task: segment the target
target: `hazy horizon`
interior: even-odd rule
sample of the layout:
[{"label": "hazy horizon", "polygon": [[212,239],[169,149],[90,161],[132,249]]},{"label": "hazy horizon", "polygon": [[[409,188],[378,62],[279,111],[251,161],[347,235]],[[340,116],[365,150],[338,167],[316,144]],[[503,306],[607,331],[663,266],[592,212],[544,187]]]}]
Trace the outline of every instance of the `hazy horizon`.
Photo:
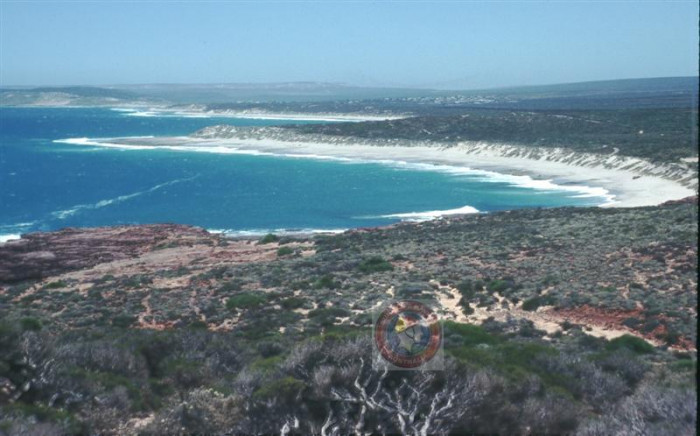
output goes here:
[{"label": "hazy horizon", "polygon": [[150,3],[20,2],[0,2],[0,86],[114,86],[152,84],[203,85],[225,84],[324,83],[353,86],[457,90],[481,89],[659,77],[694,77],[698,75],[698,6],[696,2],[581,2],[459,2],[331,2],[262,2]]},{"label": "hazy horizon", "polygon": [[159,83],[155,82],[147,83],[99,83],[95,84],[73,83],[58,85],[36,84],[19,85],[9,84],[2,84],[1,88],[10,89],[55,88],[86,87],[119,88],[161,86],[183,87],[190,86],[194,87],[235,86],[263,87],[277,85],[313,85],[357,88],[402,89],[453,91],[478,91],[499,90],[524,87],[553,86],[586,83],[663,79],[694,79],[700,77],[696,75],[682,76],[627,77],[569,82],[545,83],[535,83],[524,85],[505,85],[488,87],[466,88],[424,88],[413,86],[376,86],[342,82],[330,82],[303,80],[295,81],[263,82],[167,82]]}]

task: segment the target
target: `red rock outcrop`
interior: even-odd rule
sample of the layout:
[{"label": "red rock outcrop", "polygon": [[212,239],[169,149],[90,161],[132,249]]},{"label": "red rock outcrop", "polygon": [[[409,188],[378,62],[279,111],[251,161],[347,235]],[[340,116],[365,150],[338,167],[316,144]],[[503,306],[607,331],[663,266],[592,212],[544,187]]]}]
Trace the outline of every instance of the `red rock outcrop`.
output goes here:
[{"label": "red rock outcrop", "polygon": [[204,229],[190,226],[171,224],[151,225],[104,227],[83,229],[67,228],[54,232],[24,234],[20,240],[10,241],[0,245],[0,284],[49,277],[68,271],[90,267],[105,262],[136,257],[159,246],[166,246],[170,244],[184,245],[205,239],[216,239]]}]

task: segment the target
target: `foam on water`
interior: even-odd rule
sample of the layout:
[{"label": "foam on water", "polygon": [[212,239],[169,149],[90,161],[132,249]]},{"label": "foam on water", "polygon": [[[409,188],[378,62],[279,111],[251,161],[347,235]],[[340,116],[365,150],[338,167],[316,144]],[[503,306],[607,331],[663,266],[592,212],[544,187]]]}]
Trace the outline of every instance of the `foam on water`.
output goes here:
[{"label": "foam on water", "polygon": [[9,225],[0,225],[0,243],[6,242],[12,240],[20,239],[20,235],[27,232],[25,231],[38,223],[38,221],[31,221],[29,222],[22,222]]},{"label": "foam on water", "polygon": [[145,190],[123,195],[89,204],[82,204],[74,206],[68,209],[56,211],[51,213],[51,216],[56,219],[63,220],[80,212],[87,210],[91,210],[98,209],[135,198],[145,194],[151,193],[168,186],[183,182],[194,180],[198,177],[198,175],[193,177],[177,179],[162,183]]},{"label": "foam on water", "polygon": [[207,229],[208,233],[221,234],[230,237],[257,237],[272,234],[283,236],[303,235],[312,234],[341,234],[349,229],[311,229],[246,229],[242,230],[224,229]]},{"label": "foam on water", "polygon": [[21,238],[20,234],[0,234],[0,243],[3,243],[14,240],[17,240]]},{"label": "foam on water", "polygon": [[[80,138],[70,138],[53,140],[52,143],[61,143],[74,145],[95,146],[111,148],[138,150],[150,150],[158,147],[153,146],[120,144],[105,142],[101,142],[98,140],[85,137]],[[139,136],[131,138],[153,138],[153,136]]]},{"label": "foam on water", "polygon": [[377,217],[367,217],[370,218],[376,218],[399,219],[404,221],[418,222],[432,220],[446,216],[455,215],[472,214],[479,213],[479,210],[471,206],[467,205],[462,207],[453,209],[416,212],[401,213],[381,215]]}]

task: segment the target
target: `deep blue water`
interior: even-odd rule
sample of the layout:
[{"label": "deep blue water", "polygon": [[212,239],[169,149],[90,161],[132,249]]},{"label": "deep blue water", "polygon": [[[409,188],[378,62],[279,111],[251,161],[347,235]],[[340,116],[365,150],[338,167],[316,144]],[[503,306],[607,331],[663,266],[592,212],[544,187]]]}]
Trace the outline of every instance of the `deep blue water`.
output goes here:
[{"label": "deep blue water", "polygon": [[230,231],[249,231],[317,229],[335,229],[384,225],[395,222],[400,218],[382,216],[400,213],[455,209],[469,205],[483,212],[515,208],[601,204],[601,197],[575,198],[572,192],[536,190],[486,179],[481,176],[409,169],[376,163],[348,163],[320,160],[261,156],[202,153],[165,150],[126,150],[56,143],[51,141],[74,137],[157,136],[183,135],[209,125],[224,123],[240,125],[274,125],[285,121],[177,117],[138,117],[110,109],[58,108],[0,108],[0,235],[52,230],[69,226],[95,226],[134,223],[174,222]]}]

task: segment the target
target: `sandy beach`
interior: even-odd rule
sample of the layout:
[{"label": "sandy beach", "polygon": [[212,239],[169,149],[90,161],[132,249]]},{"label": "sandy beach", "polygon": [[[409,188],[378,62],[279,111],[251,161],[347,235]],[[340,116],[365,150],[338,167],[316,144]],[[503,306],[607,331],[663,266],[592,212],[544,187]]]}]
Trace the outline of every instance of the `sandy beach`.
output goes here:
[{"label": "sandy beach", "polygon": [[495,144],[459,144],[447,147],[434,144],[404,146],[400,145],[372,145],[345,140],[332,142],[300,141],[296,137],[289,141],[274,138],[207,138],[186,136],[182,137],[129,138],[107,138],[99,139],[77,138],[58,141],[73,144],[137,149],[164,148],[192,152],[264,154],[301,158],[355,160],[383,163],[415,165],[417,169],[453,172],[458,173],[462,169],[481,171],[486,176],[493,176],[514,184],[537,189],[562,189],[574,191],[579,195],[598,196],[607,200],[600,204],[605,207],[632,207],[657,205],[670,200],[676,200],[697,194],[697,187],[692,181],[695,177],[691,170],[654,164],[641,159],[617,156],[602,156],[552,149],[545,151],[524,147]]},{"label": "sandy beach", "polygon": [[124,112],[129,116],[140,117],[176,116],[190,118],[227,118],[273,120],[300,121],[333,122],[350,122],[379,121],[406,118],[406,115],[388,114],[367,114],[311,113],[281,112],[275,112],[256,110],[207,110],[203,107],[196,106],[184,107],[156,106],[136,106],[126,105],[113,107],[112,110]]},{"label": "sandy beach", "polygon": [[382,115],[360,114],[313,113],[268,112],[256,111],[207,111],[202,113],[214,117],[227,117],[249,119],[291,120],[306,121],[343,122],[380,121],[405,118],[407,116],[397,115]]}]

